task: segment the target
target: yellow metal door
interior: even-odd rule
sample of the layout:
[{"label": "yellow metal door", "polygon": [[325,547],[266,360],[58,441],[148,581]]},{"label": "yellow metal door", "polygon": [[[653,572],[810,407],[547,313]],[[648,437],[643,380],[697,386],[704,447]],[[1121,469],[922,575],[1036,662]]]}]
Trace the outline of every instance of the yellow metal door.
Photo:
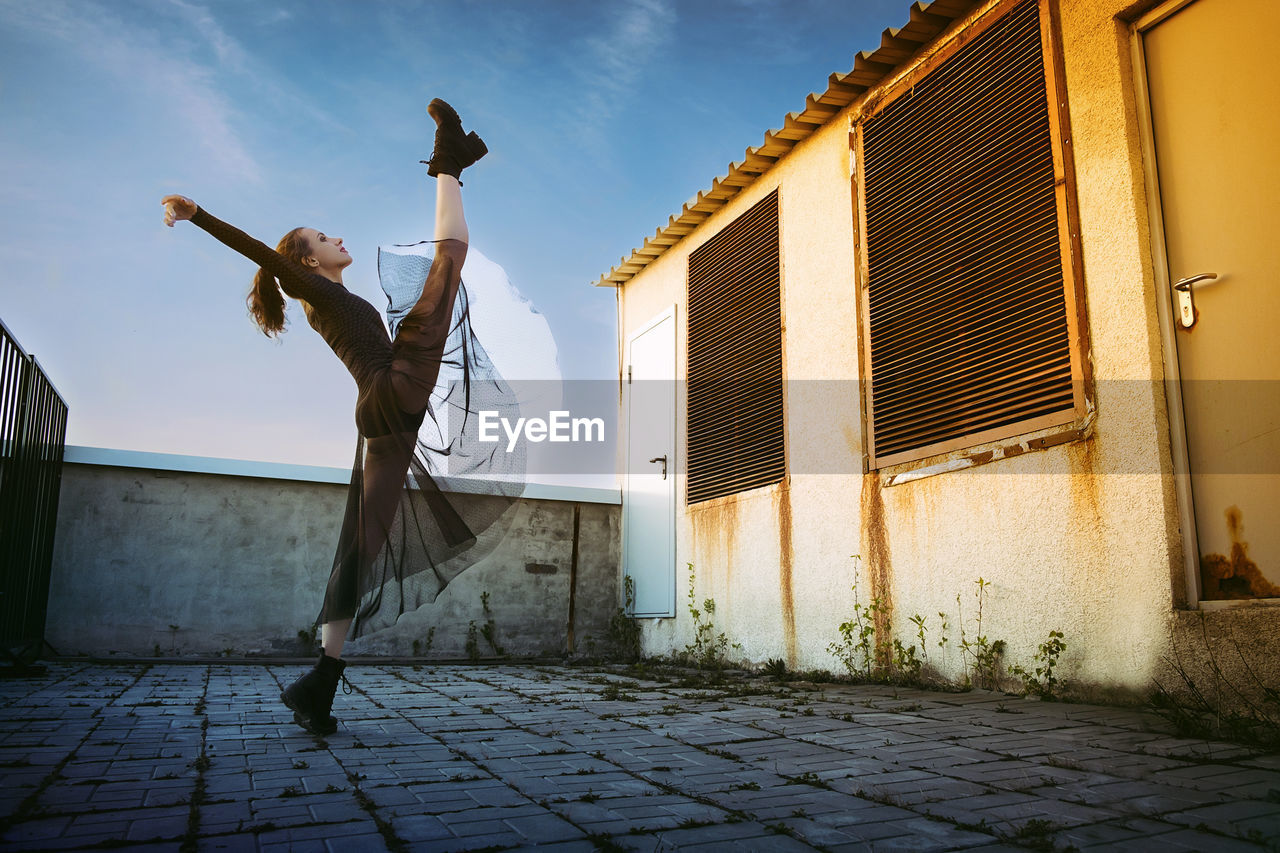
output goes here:
[{"label": "yellow metal door", "polygon": [[1280,325],[1280,252],[1280,96],[1280,4],[1272,0],[1196,0],[1142,33],[1147,77],[1184,420],[1200,574],[1200,599],[1209,600],[1280,597]]}]

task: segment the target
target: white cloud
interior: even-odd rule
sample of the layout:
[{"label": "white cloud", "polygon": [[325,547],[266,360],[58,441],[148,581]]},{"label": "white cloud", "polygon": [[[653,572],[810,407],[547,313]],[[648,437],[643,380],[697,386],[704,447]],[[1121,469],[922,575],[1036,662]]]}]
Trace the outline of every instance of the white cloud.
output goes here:
[{"label": "white cloud", "polygon": [[206,8],[183,0],[167,0],[168,5],[174,9],[188,21],[192,28],[209,43],[220,63],[239,68],[244,66],[247,55],[238,42],[222,28]]},{"label": "white cloud", "polygon": [[[158,33],[117,17],[101,6],[87,2],[0,0],[0,10],[9,27],[36,37],[60,41],[83,60],[153,104],[153,114],[171,116],[172,128],[202,152],[208,164],[237,179],[258,182],[263,172],[236,129],[238,112],[216,83],[214,70],[191,57],[189,43],[173,39],[166,40]],[[235,51],[234,42],[225,40],[222,50]]]},{"label": "white cloud", "polygon": [[582,70],[585,87],[578,110],[578,126],[598,145],[603,144],[603,136],[611,129],[615,117],[634,101],[637,85],[647,65],[659,57],[663,48],[672,42],[675,32],[676,14],[671,0],[631,0],[610,6],[610,26],[606,32],[585,39],[582,48],[584,59]]},{"label": "white cloud", "polygon": [[[259,101],[264,101],[304,116],[317,123],[333,129],[349,130],[349,128],[321,109],[273,73],[223,27],[209,8],[187,0],[162,0],[166,7],[176,12],[184,24],[184,31],[195,33],[209,45],[223,70],[250,80]],[[269,13],[263,24],[270,24],[291,18],[292,13],[282,8]]]}]

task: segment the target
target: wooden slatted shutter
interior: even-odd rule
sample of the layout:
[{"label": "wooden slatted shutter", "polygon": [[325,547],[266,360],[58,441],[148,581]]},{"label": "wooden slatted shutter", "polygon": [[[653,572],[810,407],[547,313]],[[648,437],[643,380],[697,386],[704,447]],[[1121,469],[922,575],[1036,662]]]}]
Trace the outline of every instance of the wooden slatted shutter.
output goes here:
[{"label": "wooden slatted shutter", "polygon": [[981,32],[890,96],[858,124],[863,217],[865,356],[869,366],[868,411],[871,465],[877,468],[1077,420],[1083,408],[1080,347],[1067,213],[1071,194],[1060,135],[1065,125],[1053,84],[1053,65],[1046,62],[1047,7],[1037,0],[1012,3]]},{"label": "wooden slatted shutter", "polygon": [[688,503],[695,503],[781,481],[784,474],[784,452],[778,204],[776,189],[690,255],[688,270],[687,437]]}]

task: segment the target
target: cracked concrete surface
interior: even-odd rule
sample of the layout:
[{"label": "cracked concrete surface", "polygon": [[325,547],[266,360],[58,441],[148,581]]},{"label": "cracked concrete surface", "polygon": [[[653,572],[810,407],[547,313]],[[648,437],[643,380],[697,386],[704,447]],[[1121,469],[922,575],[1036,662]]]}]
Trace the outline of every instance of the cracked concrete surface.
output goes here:
[{"label": "cracked concrete surface", "polygon": [[290,665],[145,663],[109,665],[55,661],[41,678],[0,680],[0,849],[311,850],[780,850],[1280,850],[1280,756],[1238,745],[1175,737],[1160,718],[1134,709],[1026,700],[986,692],[948,693],[881,686],[785,684],[743,677],[700,686],[671,674],[586,667],[353,664],[347,672],[355,690],[335,700],[340,732],[323,740],[300,731],[278,701],[279,690],[305,668]]}]

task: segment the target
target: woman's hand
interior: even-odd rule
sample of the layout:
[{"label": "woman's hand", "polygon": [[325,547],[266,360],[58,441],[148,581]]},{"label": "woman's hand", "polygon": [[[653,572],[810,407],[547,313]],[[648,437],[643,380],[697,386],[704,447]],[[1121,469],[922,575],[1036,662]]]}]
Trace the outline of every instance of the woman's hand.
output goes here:
[{"label": "woman's hand", "polygon": [[167,195],[161,202],[165,209],[164,222],[166,226],[172,227],[177,220],[190,220],[197,210],[197,204],[187,197],[179,195]]}]

